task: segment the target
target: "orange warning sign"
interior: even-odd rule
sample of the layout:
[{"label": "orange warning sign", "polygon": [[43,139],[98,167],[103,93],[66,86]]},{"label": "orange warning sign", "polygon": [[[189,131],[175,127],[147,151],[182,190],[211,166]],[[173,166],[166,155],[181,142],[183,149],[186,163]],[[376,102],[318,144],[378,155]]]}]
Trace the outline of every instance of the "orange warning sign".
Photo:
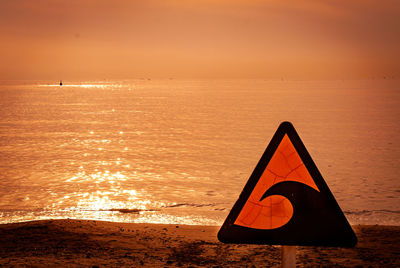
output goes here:
[{"label": "orange warning sign", "polygon": [[353,246],[357,240],[351,228],[338,205],[296,132],[291,123],[283,122],[278,129],[232,210],[228,216],[218,235],[219,239],[223,242],[241,243],[304,245]]},{"label": "orange warning sign", "polygon": [[287,135],[285,135],[282,140],[248,199],[235,222],[235,224],[256,229],[272,229],[280,227],[287,223],[291,218],[293,214],[293,208],[288,199],[283,196],[278,195],[274,195],[261,199],[265,191],[277,183],[285,181],[296,181],[307,185],[319,191],[310,175]]}]

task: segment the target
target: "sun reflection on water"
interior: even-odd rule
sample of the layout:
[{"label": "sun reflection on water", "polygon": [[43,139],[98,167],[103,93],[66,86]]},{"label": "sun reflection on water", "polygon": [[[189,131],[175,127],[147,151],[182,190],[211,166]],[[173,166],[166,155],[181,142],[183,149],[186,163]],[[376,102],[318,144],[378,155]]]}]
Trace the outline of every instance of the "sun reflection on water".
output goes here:
[{"label": "sun reflection on water", "polygon": [[[85,180],[87,181],[91,181],[95,183],[100,183],[106,181],[112,183],[116,181],[125,181],[127,180],[127,176],[118,171],[119,172],[111,173],[107,170],[103,172],[100,171],[96,173],[92,174],[88,174],[84,171],[79,172],[74,176],[64,181],[67,181],[65,182],[81,181]],[[104,165],[108,165],[109,163],[104,161]]]},{"label": "sun reflection on water", "polygon": [[[107,183],[106,187],[97,186],[101,189],[82,192],[73,192],[65,195],[52,204],[52,208],[54,209],[64,204],[64,211],[73,211],[78,214],[83,214],[90,218],[98,218],[101,213],[103,219],[106,212],[107,218],[111,217],[114,220],[121,220],[121,216],[125,220],[130,217],[132,221],[136,221],[138,217],[142,218],[155,217],[151,215],[170,204],[162,202],[149,200],[135,189],[123,189],[120,183],[128,180],[128,176],[120,171],[112,172],[108,170],[91,173],[88,174],[85,170],[81,170],[73,176],[64,181],[68,183],[80,184],[87,183],[98,185]],[[165,219],[156,217],[158,222],[165,222]],[[122,162],[119,157],[116,162]],[[106,160],[103,164],[110,164]],[[81,165],[80,169],[84,169]]]},{"label": "sun reflection on water", "polygon": [[[124,85],[117,83],[92,83],[84,84],[76,83],[72,84],[64,83],[63,84],[61,87],[59,84],[42,84],[37,86],[42,87],[47,87],[66,88],[82,88],[91,89],[89,88],[98,89],[111,89],[111,90],[115,89],[119,89],[124,87]],[[129,88],[128,88],[129,90],[131,89]]]}]

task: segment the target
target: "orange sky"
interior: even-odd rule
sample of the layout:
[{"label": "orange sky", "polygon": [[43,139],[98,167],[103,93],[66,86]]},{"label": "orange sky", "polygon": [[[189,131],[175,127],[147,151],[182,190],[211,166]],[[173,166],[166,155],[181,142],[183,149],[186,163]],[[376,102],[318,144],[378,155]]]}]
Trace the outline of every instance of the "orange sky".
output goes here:
[{"label": "orange sky", "polygon": [[1,0],[0,5],[0,80],[37,79],[41,80],[56,79],[72,80],[79,79],[115,79],[148,77],[157,78],[266,78],[311,79],[395,77],[400,77],[400,4],[398,0],[319,1],[287,0],[251,1],[241,0],[157,0],[109,0]]}]

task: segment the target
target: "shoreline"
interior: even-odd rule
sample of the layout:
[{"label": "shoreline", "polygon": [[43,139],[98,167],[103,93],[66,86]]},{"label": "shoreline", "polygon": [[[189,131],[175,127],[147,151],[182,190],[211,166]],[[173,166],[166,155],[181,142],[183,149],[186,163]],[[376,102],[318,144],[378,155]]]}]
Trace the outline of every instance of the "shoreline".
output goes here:
[{"label": "shoreline", "polygon": [[[0,224],[0,265],[11,266],[21,265],[26,266],[80,266],[84,267],[123,266],[169,267],[179,266],[188,267],[206,266],[211,267],[240,267],[265,266],[280,267],[280,246],[234,244],[223,244],[217,240],[217,233],[220,226],[182,225],[111,222],[88,220],[64,220],[45,220],[6,224]],[[400,267],[400,226],[364,225],[352,226],[358,238],[358,244],[353,248],[311,247],[297,246],[296,262],[299,267],[326,266],[333,266],[352,267],[359,266]]]}]

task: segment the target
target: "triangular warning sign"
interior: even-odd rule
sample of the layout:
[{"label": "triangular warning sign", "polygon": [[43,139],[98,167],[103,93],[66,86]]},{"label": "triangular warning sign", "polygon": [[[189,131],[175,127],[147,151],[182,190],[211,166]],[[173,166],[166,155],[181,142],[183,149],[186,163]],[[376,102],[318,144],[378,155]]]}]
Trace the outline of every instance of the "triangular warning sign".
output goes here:
[{"label": "triangular warning sign", "polygon": [[301,140],[292,124],[284,121],[279,127],[244,188],[242,192],[225,221],[218,234],[218,238],[221,242],[232,243],[326,246],[333,246],[352,247],[357,243],[357,239],[352,229]]}]

